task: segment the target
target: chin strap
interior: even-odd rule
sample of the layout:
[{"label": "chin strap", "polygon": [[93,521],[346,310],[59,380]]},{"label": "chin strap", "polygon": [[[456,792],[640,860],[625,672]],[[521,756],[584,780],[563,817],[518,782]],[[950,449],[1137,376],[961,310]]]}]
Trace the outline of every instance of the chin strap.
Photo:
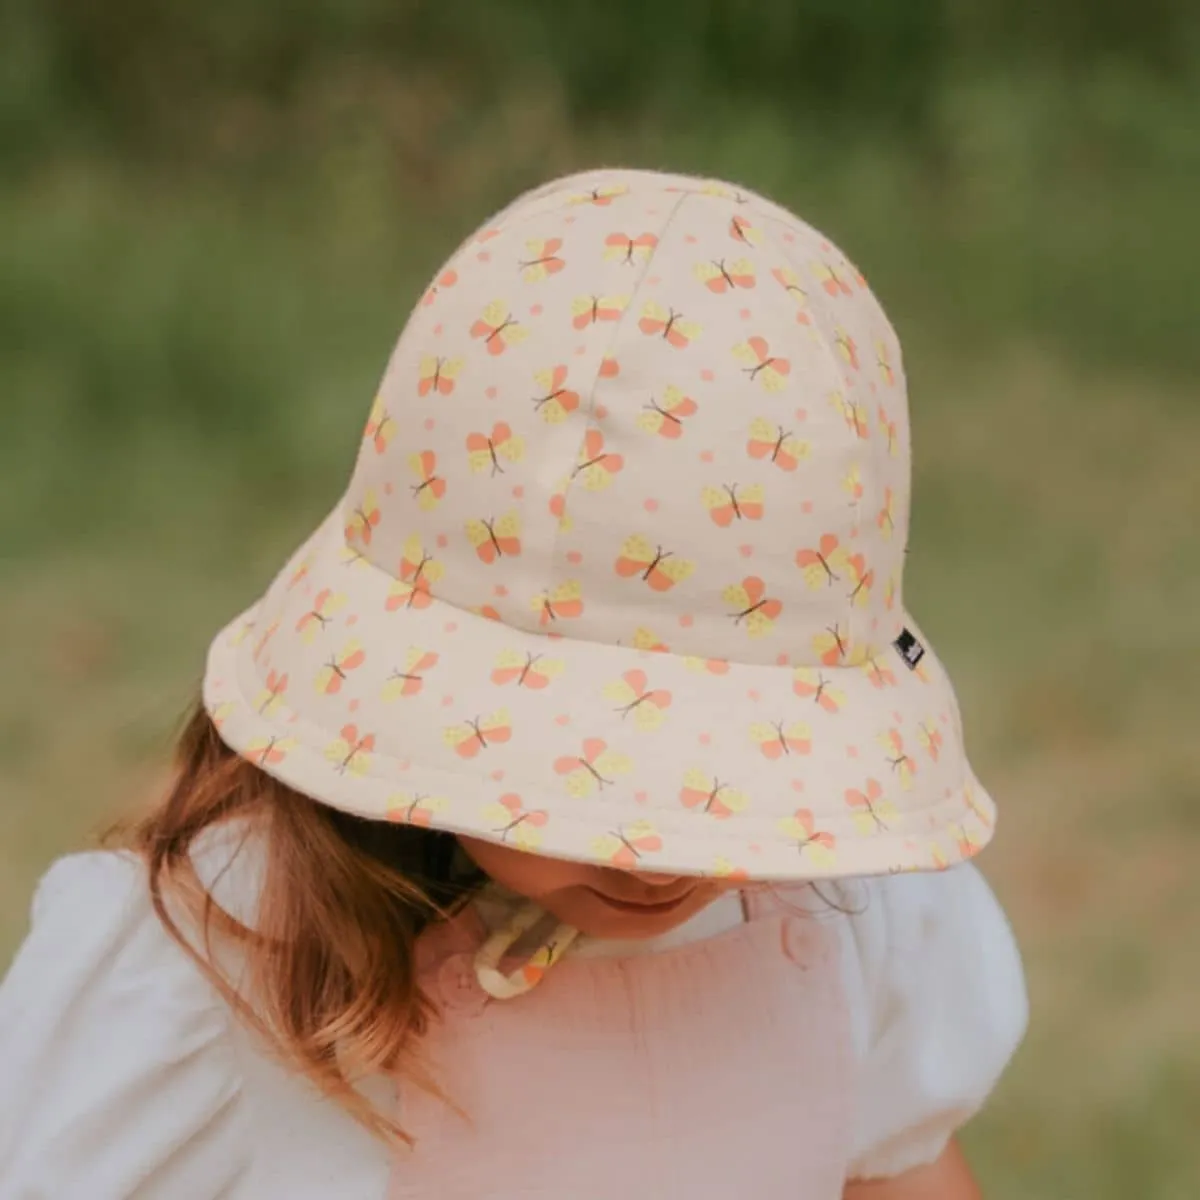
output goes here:
[{"label": "chin strap", "polygon": [[507,973],[500,971],[500,964],[506,952],[521,938],[547,917],[546,911],[531,901],[519,907],[510,918],[493,932],[475,954],[474,971],[479,984],[487,994],[497,999],[507,999],[527,993],[542,979],[549,968],[560,959],[578,935],[578,929],[560,922],[520,965]]}]

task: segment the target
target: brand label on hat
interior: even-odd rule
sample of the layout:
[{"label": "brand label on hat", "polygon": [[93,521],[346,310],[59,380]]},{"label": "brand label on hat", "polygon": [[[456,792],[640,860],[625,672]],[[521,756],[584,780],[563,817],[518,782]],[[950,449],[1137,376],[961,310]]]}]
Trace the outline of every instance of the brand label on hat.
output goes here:
[{"label": "brand label on hat", "polygon": [[903,628],[893,644],[909,668],[915,670],[925,654],[925,649],[922,644],[910,630]]}]

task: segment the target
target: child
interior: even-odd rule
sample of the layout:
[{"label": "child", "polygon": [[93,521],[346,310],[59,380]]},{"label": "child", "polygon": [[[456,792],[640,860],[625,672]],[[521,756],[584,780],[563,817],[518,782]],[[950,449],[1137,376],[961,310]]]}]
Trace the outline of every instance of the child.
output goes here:
[{"label": "child", "polygon": [[689,178],[626,170],[562,179],[522,197],[462,246],[417,305],[386,370],[347,494],[254,606],[213,642],[199,707],[180,743],[174,787],[117,851],[71,856],[51,868],[34,901],[33,929],[0,994],[0,1198],[607,1200],[613,1199],[964,1200],[979,1195],[951,1139],[987,1096],[1021,1037],[1027,1014],[1019,959],[1001,910],[968,859],[990,838],[994,807],[969,770],[952,685],[904,606],[901,585],[908,522],[909,434],[899,344],[862,277],[820,233],[751,192]]}]

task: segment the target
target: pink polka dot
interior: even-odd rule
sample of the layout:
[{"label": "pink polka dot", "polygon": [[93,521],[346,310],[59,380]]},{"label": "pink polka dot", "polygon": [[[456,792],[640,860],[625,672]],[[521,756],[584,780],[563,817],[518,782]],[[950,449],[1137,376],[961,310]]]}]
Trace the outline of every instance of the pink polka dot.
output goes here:
[{"label": "pink polka dot", "polygon": [[711,368],[703,368],[700,372],[700,378],[707,382],[711,382],[714,378],[714,373]]},{"label": "pink polka dot", "polygon": [[396,765],[400,771],[406,771],[410,769],[412,761],[405,757],[401,757],[396,760]]},{"label": "pink polka dot", "polygon": [[584,560],[580,551],[572,550],[566,554],[567,561],[574,565],[579,565]]},{"label": "pink polka dot", "polygon": [[852,540],[858,538],[860,534],[860,530],[858,526],[854,526],[851,530],[848,537]]},{"label": "pink polka dot", "polygon": [[739,316],[744,320],[750,319],[751,315],[751,310],[747,308],[742,308],[739,312]]},{"label": "pink polka dot", "polygon": [[760,692],[756,689],[749,689],[747,692],[747,697],[752,701],[758,701],[760,698]]},{"label": "pink polka dot", "polygon": [[871,381],[869,385],[869,388],[872,393],[876,393],[877,389],[875,382]]},{"label": "pink polka dot", "polygon": [[552,631],[545,634],[547,640],[554,641],[562,640],[564,636],[562,633],[556,631]]},{"label": "pink polka dot", "polygon": [[358,617],[355,613],[346,618],[345,625],[348,627],[352,626],[357,623]]},{"label": "pink polka dot", "polygon": [[490,776],[494,781],[499,782],[504,778],[504,771],[500,769],[492,771]]},{"label": "pink polka dot", "polygon": [[708,463],[714,462],[714,453],[710,450],[703,450],[699,456],[701,461]]},{"label": "pink polka dot", "polygon": [[448,544],[448,537],[445,533],[437,535],[436,543],[439,548],[445,548]]},{"label": "pink polka dot", "polygon": [[444,707],[450,707],[453,703],[453,695],[447,694],[442,696],[441,701],[441,705]]},{"label": "pink polka dot", "polygon": [[436,421],[431,417],[424,420],[424,428],[428,431],[432,431],[436,426]]},{"label": "pink polka dot", "polygon": [[583,345],[580,345],[575,348],[573,352],[575,356],[580,357],[585,356],[587,348]]},{"label": "pink polka dot", "polygon": [[456,631],[458,627],[456,622],[451,621],[446,623],[444,626],[444,631],[448,633],[452,633]]},{"label": "pink polka dot", "polygon": [[747,558],[752,556],[754,552],[754,547],[750,544],[743,544],[738,547],[740,555]]},{"label": "pink polka dot", "polygon": [[857,759],[859,755],[859,751],[858,747],[849,744],[846,748],[847,757],[853,759]]},{"label": "pink polka dot", "polygon": [[608,410],[606,406],[602,404],[596,404],[593,411],[596,419],[602,420],[608,417]]},{"label": "pink polka dot", "polygon": [[830,252],[832,248],[831,244],[826,240],[821,240],[820,245],[821,249],[826,252]]},{"label": "pink polka dot", "polygon": [[351,713],[356,712],[359,707],[359,700],[355,699],[350,701],[348,705],[348,709]]},{"label": "pink polka dot", "polygon": [[512,488],[512,495],[518,499],[522,498],[524,494],[524,489],[523,485],[517,485]]},{"label": "pink polka dot", "polygon": [[394,492],[394,484],[389,481],[385,483],[383,489],[386,495],[392,495]]},{"label": "pink polka dot", "polygon": [[761,846],[757,844],[751,844],[748,846],[748,850],[753,853],[757,854],[761,853]]},{"label": "pink polka dot", "polygon": [[644,501],[643,506],[646,512],[655,513],[659,507],[659,502],[653,498],[649,498]]},{"label": "pink polka dot", "polygon": [[481,262],[488,262],[491,258],[490,252],[485,251],[477,253],[477,260]]},{"label": "pink polka dot", "polygon": [[810,500],[802,502],[802,512],[809,514],[813,512],[813,502]]},{"label": "pink polka dot", "polygon": [[485,390],[485,396],[490,399],[494,399],[497,394],[497,389],[494,385],[490,385]]},{"label": "pink polka dot", "polygon": [[434,326],[433,330],[434,336],[441,336],[444,328],[443,324],[439,322],[439,323]]},{"label": "pink polka dot", "polygon": [[539,316],[543,311],[543,306],[539,303],[530,306],[529,312],[533,316]]},{"label": "pink polka dot", "polygon": [[569,724],[571,719],[569,714],[560,714],[555,717],[555,723],[561,727],[565,727]]},{"label": "pink polka dot", "polygon": [[802,422],[807,420],[808,414],[806,408],[797,408],[795,411],[795,416],[797,420]]},{"label": "pink polka dot", "polygon": [[790,656],[786,653],[780,653],[776,659],[777,665],[784,666],[788,665],[790,661]]},{"label": "pink polka dot", "polygon": [[697,240],[696,236],[691,234],[687,234],[684,239],[686,244],[696,244]]},{"label": "pink polka dot", "polygon": [[692,626],[694,622],[694,617],[690,614],[680,614],[678,621],[679,625],[684,628],[688,628]]},{"label": "pink polka dot", "polygon": [[699,735],[698,740],[701,745],[708,746],[712,744],[712,737],[710,733],[706,732],[703,732]]},{"label": "pink polka dot", "polygon": [[797,792],[802,792],[805,786],[803,781],[799,779],[794,779],[790,781],[792,789]]},{"label": "pink polka dot", "polygon": [[639,804],[645,804],[648,800],[648,795],[646,791],[642,790],[637,790],[634,795],[635,802]]},{"label": "pink polka dot", "polygon": [[576,219],[573,215],[564,217],[564,223],[569,224],[573,224]]},{"label": "pink polka dot", "polygon": [[506,586],[502,584],[496,584],[493,588],[493,594],[499,597],[508,596],[508,590]]},{"label": "pink polka dot", "polygon": [[903,724],[903,717],[901,713],[897,711],[892,711],[892,717],[893,721],[898,725]]},{"label": "pink polka dot", "polygon": [[648,279],[647,283],[652,286],[657,286],[661,281],[661,277],[657,276],[653,276]]}]

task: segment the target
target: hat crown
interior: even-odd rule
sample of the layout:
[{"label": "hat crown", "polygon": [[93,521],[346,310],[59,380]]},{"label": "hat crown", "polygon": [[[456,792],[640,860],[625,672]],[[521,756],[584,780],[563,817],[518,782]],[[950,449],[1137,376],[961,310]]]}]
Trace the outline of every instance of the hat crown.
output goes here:
[{"label": "hat crown", "polygon": [[899,605],[909,497],[909,430],[898,342],[861,275],[824,236],[760,196],[726,184],[646,172],[594,172],[550,184],[518,200],[464,243],[437,275],[400,336],[372,410],[352,483],[343,504],[348,566],[364,558],[396,577],[389,605],[420,606],[433,597],[528,631],[742,662],[834,665],[864,658],[887,611]]}]

